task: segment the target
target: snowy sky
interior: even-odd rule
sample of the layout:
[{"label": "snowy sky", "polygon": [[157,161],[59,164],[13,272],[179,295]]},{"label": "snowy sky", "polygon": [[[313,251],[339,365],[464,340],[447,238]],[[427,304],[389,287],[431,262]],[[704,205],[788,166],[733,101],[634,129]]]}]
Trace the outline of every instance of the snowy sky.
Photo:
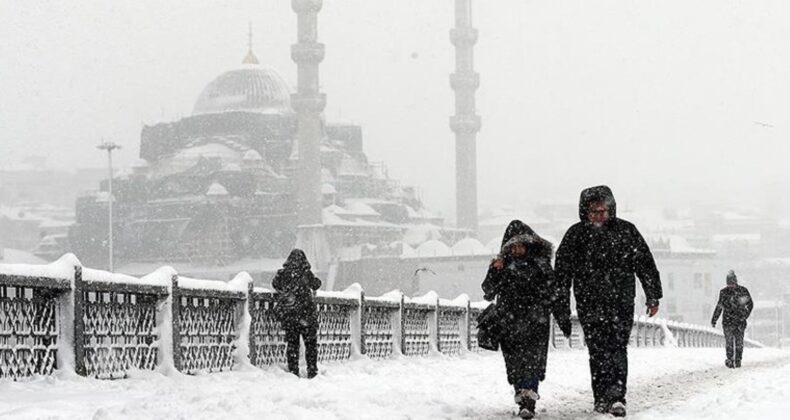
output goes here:
[{"label": "snowy sky", "polygon": [[[581,187],[608,182],[628,202],[683,206],[706,200],[748,200],[760,205],[790,189],[790,176],[785,165],[790,135],[790,3],[785,0],[661,0],[475,0],[474,24],[481,33],[475,52],[482,83],[477,98],[484,125],[478,139],[479,207],[525,204],[540,200],[575,201]],[[94,147],[102,136],[124,145],[118,160],[129,165],[137,157],[141,126],[188,116],[202,87],[221,72],[237,66],[246,52],[248,20],[254,25],[256,53],[263,63],[276,67],[293,86],[296,72],[288,51],[296,36],[296,19],[287,0],[81,1],[0,1],[0,162],[8,163],[28,155],[49,155],[51,165],[102,167],[105,156]],[[447,125],[453,99],[448,80],[454,62],[448,32],[452,25],[452,0],[325,0],[319,19],[319,38],[328,48],[321,67],[322,89],[328,96],[327,118],[353,121],[363,126],[366,150],[373,161],[386,161],[393,176],[418,187],[427,203],[449,215],[454,207],[453,137]]]}]

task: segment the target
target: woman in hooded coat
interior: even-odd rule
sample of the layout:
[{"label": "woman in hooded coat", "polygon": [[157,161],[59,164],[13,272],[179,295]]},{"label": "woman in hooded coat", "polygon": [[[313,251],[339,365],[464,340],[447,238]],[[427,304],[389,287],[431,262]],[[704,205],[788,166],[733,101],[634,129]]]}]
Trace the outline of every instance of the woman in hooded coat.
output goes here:
[{"label": "woman in hooded coat", "polygon": [[321,285],[321,281],[311,272],[311,266],[302,250],[293,249],[284,263],[283,268],[278,271],[273,280],[272,285],[277,292],[275,308],[279,320],[285,332],[287,347],[286,351],[288,370],[299,377],[299,342],[301,336],[305,345],[305,356],[307,364],[307,377],[311,378],[317,375],[317,333],[318,323],[316,307],[313,301],[313,294]]},{"label": "woman in hooded coat", "polygon": [[506,365],[508,381],[515,389],[515,401],[519,406],[519,416],[523,418],[534,417],[539,382],[545,379],[545,373],[550,333],[550,314],[553,314],[565,336],[571,336],[570,307],[555,280],[551,262],[553,247],[551,243],[542,238],[527,225],[517,219],[509,224],[504,235],[500,253],[492,262],[482,286],[485,299],[490,301],[496,299],[497,311],[502,317],[500,322],[504,331],[500,344]]}]

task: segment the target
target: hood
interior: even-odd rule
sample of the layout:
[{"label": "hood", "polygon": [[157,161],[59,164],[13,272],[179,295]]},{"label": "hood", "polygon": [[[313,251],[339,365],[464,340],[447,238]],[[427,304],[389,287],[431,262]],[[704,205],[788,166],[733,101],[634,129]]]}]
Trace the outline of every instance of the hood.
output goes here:
[{"label": "hood", "polygon": [[534,230],[524,223],[519,220],[514,220],[509,225],[503,237],[503,241],[500,252],[504,254],[507,248],[518,242],[523,243],[527,249],[527,256],[551,258],[553,251],[553,245],[548,241],[538,235]]},{"label": "hood", "polygon": [[520,220],[513,220],[508,225],[502,239],[500,250],[504,250],[505,244],[516,236],[526,234],[535,234],[534,230]]},{"label": "hood", "polygon": [[738,282],[737,281],[737,276],[734,271],[735,270],[729,270],[729,271],[726,277],[726,284],[728,285],[737,286]]},{"label": "hood", "polygon": [[293,249],[287,258],[283,265],[283,269],[291,271],[300,272],[310,270],[311,266],[306,257],[305,253],[300,249]]},{"label": "hood", "polygon": [[581,192],[579,204],[579,217],[582,222],[587,222],[587,213],[591,203],[599,201],[606,201],[609,205],[609,210],[610,218],[612,219],[616,218],[616,202],[610,188],[604,184],[599,186],[596,186],[585,189]]}]

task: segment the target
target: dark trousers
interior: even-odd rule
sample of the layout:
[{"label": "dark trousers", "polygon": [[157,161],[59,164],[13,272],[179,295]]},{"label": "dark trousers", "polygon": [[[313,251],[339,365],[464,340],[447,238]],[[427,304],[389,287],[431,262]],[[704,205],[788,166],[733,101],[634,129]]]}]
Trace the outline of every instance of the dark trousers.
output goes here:
[{"label": "dark trousers", "polygon": [[317,343],[317,327],[315,323],[303,323],[295,322],[284,326],[287,349],[286,351],[288,370],[298,376],[299,370],[300,336],[303,340],[305,345],[306,352],[305,356],[307,364],[307,375],[311,378],[317,374],[317,358],[318,354]]},{"label": "dark trousers", "polygon": [[611,404],[615,402],[626,402],[627,381],[628,369],[627,348],[633,323],[633,305],[614,308],[600,308],[581,315],[580,311],[582,327],[588,349],[592,388],[595,404]]},{"label": "dark trousers", "polygon": [[723,330],[726,344],[726,356],[728,361],[733,361],[739,364],[741,363],[744,344],[743,340],[744,340],[745,325],[735,324],[737,325],[730,325],[724,326]]}]

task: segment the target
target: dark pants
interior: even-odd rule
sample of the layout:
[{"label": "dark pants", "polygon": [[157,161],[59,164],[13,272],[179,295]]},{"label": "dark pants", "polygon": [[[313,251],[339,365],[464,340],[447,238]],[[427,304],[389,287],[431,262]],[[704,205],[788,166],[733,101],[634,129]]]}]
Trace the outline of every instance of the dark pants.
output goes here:
[{"label": "dark pants", "polygon": [[584,313],[580,312],[580,317],[589,355],[589,359],[592,387],[595,404],[611,404],[615,402],[626,402],[627,379],[628,369],[627,348],[633,323],[633,305],[623,305],[619,307],[595,308]]},{"label": "dark pants", "polygon": [[286,351],[288,370],[295,375],[299,375],[300,336],[303,340],[306,348],[307,375],[311,378],[317,374],[317,358],[318,354],[317,343],[317,327],[315,323],[303,323],[295,322],[284,326],[287,349]]},{"label": "dark pants", "polygon": [[745,325],[737,324],[735,325],[730,325],[724,326],[723,330],[726,344],[726,356],[728,361],[734,362],[739,365],[742,359],[743,348],[744,344],[743,340],[744,338]]}]

